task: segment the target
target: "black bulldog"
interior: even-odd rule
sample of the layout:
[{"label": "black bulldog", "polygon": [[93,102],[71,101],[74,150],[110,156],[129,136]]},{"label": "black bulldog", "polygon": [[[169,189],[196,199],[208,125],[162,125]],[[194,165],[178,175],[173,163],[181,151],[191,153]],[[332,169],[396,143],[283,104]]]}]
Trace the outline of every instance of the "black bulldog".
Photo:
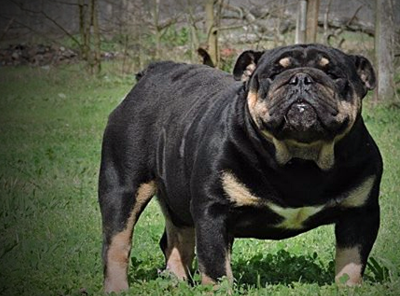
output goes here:
[{"label": "black bulldog", "polygon": [[152,64],[143,72],[137,84],[110,116],[104,135],[100,175],[99,194],[103,225],[104,286],[107,292],[128,289],[127,273],[133,229],[140,215],[153,196],[157,196],[165,217],[165,231],[160,242],[166,261],[166,268],[182,280],[188,278],[194,256],[195,248],[203,283],[214,283],[223,276],[233,279],[230,260],[234,238],[252,237],[263,239],[282,239],[294,236],[325,224],[335,224],[336,246],[336,279],[347,278],[347,285],[355,285],[361,282],[367,259],[376,238],[379,226],[379,210],[378,199],[382,170],[382,162],[379,150],[365,127],[361,114],[362,99],[375,85],[375,75],[370,62],[362,56],[348,55],[336,49],[314,44],[283,47],[264,52],[246,51],[239,57],[234,69],[234,78],[224,72],[202,65],[192,65],[163,62]]}]

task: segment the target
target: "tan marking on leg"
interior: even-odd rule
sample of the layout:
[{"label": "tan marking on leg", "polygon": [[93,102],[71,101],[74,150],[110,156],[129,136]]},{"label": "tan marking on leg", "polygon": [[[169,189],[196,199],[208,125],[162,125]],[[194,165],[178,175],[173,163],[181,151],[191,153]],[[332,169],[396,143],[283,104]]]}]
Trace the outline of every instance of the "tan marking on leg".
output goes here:
[{"label": "tan marking on leg", "polygon": [[202,279],[201,284],[204,285],[215,285],[216,283],[216,281],[215,281],[210,277],[203,273],[202,274]]},{"label": "tan marking on leg", "polygon": [[243,184],[231,173],[227,172],[222,172],[222,184],[224,190],[231,202],[233,202],[235,206],[260,206],[263,201],[259,198],[253,195],[247,187]]},{"label": "tan marking on leg", "polygon": [[194,256],[195,240],[195,232],[194,228],[179,228],[174,225],[169,219],[166,219],[167,247],[165,251],[166,259],[166,269],[170,271],[177,276],[178,279],[183,280],[187,279],[191,268]]},{"label": "tan marking on leg", "polygon": [[233,283],[233,274],[231,266],[231,253],[232,252],[228,251],[226,256],[225,263],[226,275],[230,283]]},{"label": "tan marking on leg", "polygon": [[[233,283],[234,277],[233,279],[233,274],[231,266],[231,249],[229,246],[228,248],[225,255],[225,271],[226,277],[230,283]],[[204,285],[208,285],[211,284],[215,286],[214,288],[218,288],[217,281],[213,279],[204,272],[205,269],[203,265],[199,262],[199,269],[201,273],[202,278],[202,282],[200,282]]]},{"label": "tan marking on leg", "polygon": [[104,281],[104,286],[105,292],[116,292],[129,289],[128,288],[127,274],[129,262],[129,256],[131,248],[132,236],[133,229],[139,215],[144,205],[152,198],[156,191],[156,186],[154,181],[143,184],[138,188],[136,195],[136,202],[127,221],[125,229],[113,237],[108,248],[107,257],[107,264],[106,262],[107,269]]},{"label": "tan marking on leg", "polygon": [[291,62],[290,58],[286,57],[281,59],[280,58],[279,63],[280,65],[285,68],[289,66],[290,66]]},{"label": "tan marking on leg", "polygon": [[[232,271],[231,266],[231,254],[229,250],[226,255],[225,260],[226,277],[230,283],[233,283],[234,280]],[[204,273],[202,273],[202,285],[213,285],[215,290],[217,290],[219,286],[216,281]],[[230,292],[229,295],[231,294]]]},{"label": "tan marking on leg", "polygon": [[128,289],[127,273],[129,257],[131,246],[130,242],[131,242],[130,234],[128,231],[124,231],[114,236],[108,250],[107,257],[107,273],[104,280],[104,288],[106,293],[113,292],[123,291]]},{"label": "tan marking on leg", "polygon": [[361,284],[362,280],[362,267],[359,249],[358,247],[348,248],[342,248],[336,247],[336,263],[335,274],[336,272],[335,280],[339,285],[343,285],[341,282],[341,277],[347,274],[349,278],[345,284],[343,284],[347,286],[353,286]]},{"label": "tan marking on leg", "polygon": [[365,180],[358,186],[349,192],[348,196],[341,202],[341,206],[348,207],[359,207],[363,205],[365,205],[364,204],[368,198],[374,184],[375,178],[375,176],[370,176],[372,177],[369,177]]}]

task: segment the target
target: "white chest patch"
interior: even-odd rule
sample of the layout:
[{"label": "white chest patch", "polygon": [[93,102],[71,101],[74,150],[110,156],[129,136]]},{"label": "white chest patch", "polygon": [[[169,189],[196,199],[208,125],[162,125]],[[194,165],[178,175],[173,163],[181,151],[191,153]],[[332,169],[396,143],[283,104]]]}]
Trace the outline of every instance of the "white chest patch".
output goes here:
[{"label": "white chest patch", "polygon": [[268,207],[274,212],[285,219],[279,224],[275,226],[281,228],[295,229],[299,229],[303,228],[303,223],[305,220],[321,211],[325,207],[324,205],[318,206],[313,206],[294,208],[284,208],[272,203],[268,203]]}]

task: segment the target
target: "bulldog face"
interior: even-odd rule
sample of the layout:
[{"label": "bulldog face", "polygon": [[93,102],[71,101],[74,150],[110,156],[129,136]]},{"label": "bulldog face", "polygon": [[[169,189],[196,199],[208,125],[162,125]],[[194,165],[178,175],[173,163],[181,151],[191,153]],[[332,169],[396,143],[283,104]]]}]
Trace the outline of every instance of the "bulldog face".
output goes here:
[{"label": "bulldog face", "polygon": [[337,49],[315,44],[283,47],[264,52],[249,51],[242,53],[238,59],[234,69],[235,79],[247,81],[247,102],[249,111],[254,122],[261,132],[268,140],[272,141],[277,149],[277,160],[284,164],[294,157],[315,160],[321,168],[327,169],[333,165],[333,145],[350,131],[361,112],[361,99],[366,95],[367,91],[375,87],[375,76],[371,63],[364,57],[352,55],[348,55]]}]

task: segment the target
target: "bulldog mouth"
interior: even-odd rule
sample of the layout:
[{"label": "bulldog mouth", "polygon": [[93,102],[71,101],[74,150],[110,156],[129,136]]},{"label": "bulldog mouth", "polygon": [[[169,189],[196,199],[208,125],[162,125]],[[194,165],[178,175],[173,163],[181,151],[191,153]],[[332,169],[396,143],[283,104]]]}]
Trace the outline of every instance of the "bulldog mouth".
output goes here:
[{"label": "bulldog mouth", "polygon": [[304,132],[308,130],[314,126],[317,122],[318,118],[317,114],[313,107],[309,103],[301,101],[297,101],[290,106],[286,114],[285,118],[288,124],[295,130],[300,132]]},{"label": "bulldog mouth", "polygon": [[329,131],[324,124],[322,116],[330,117],[326,112],[322,110],[321,106],[317,105],[302,97],[299,97],[290,101],[284,101],[279,107],[274,105],[273,112],[269,112],[269,117],[267,120],[263,120],[263,127],[279,140],[291,139],[303,143],[309,143],[321,140],[326,140],[329,136]]}]

